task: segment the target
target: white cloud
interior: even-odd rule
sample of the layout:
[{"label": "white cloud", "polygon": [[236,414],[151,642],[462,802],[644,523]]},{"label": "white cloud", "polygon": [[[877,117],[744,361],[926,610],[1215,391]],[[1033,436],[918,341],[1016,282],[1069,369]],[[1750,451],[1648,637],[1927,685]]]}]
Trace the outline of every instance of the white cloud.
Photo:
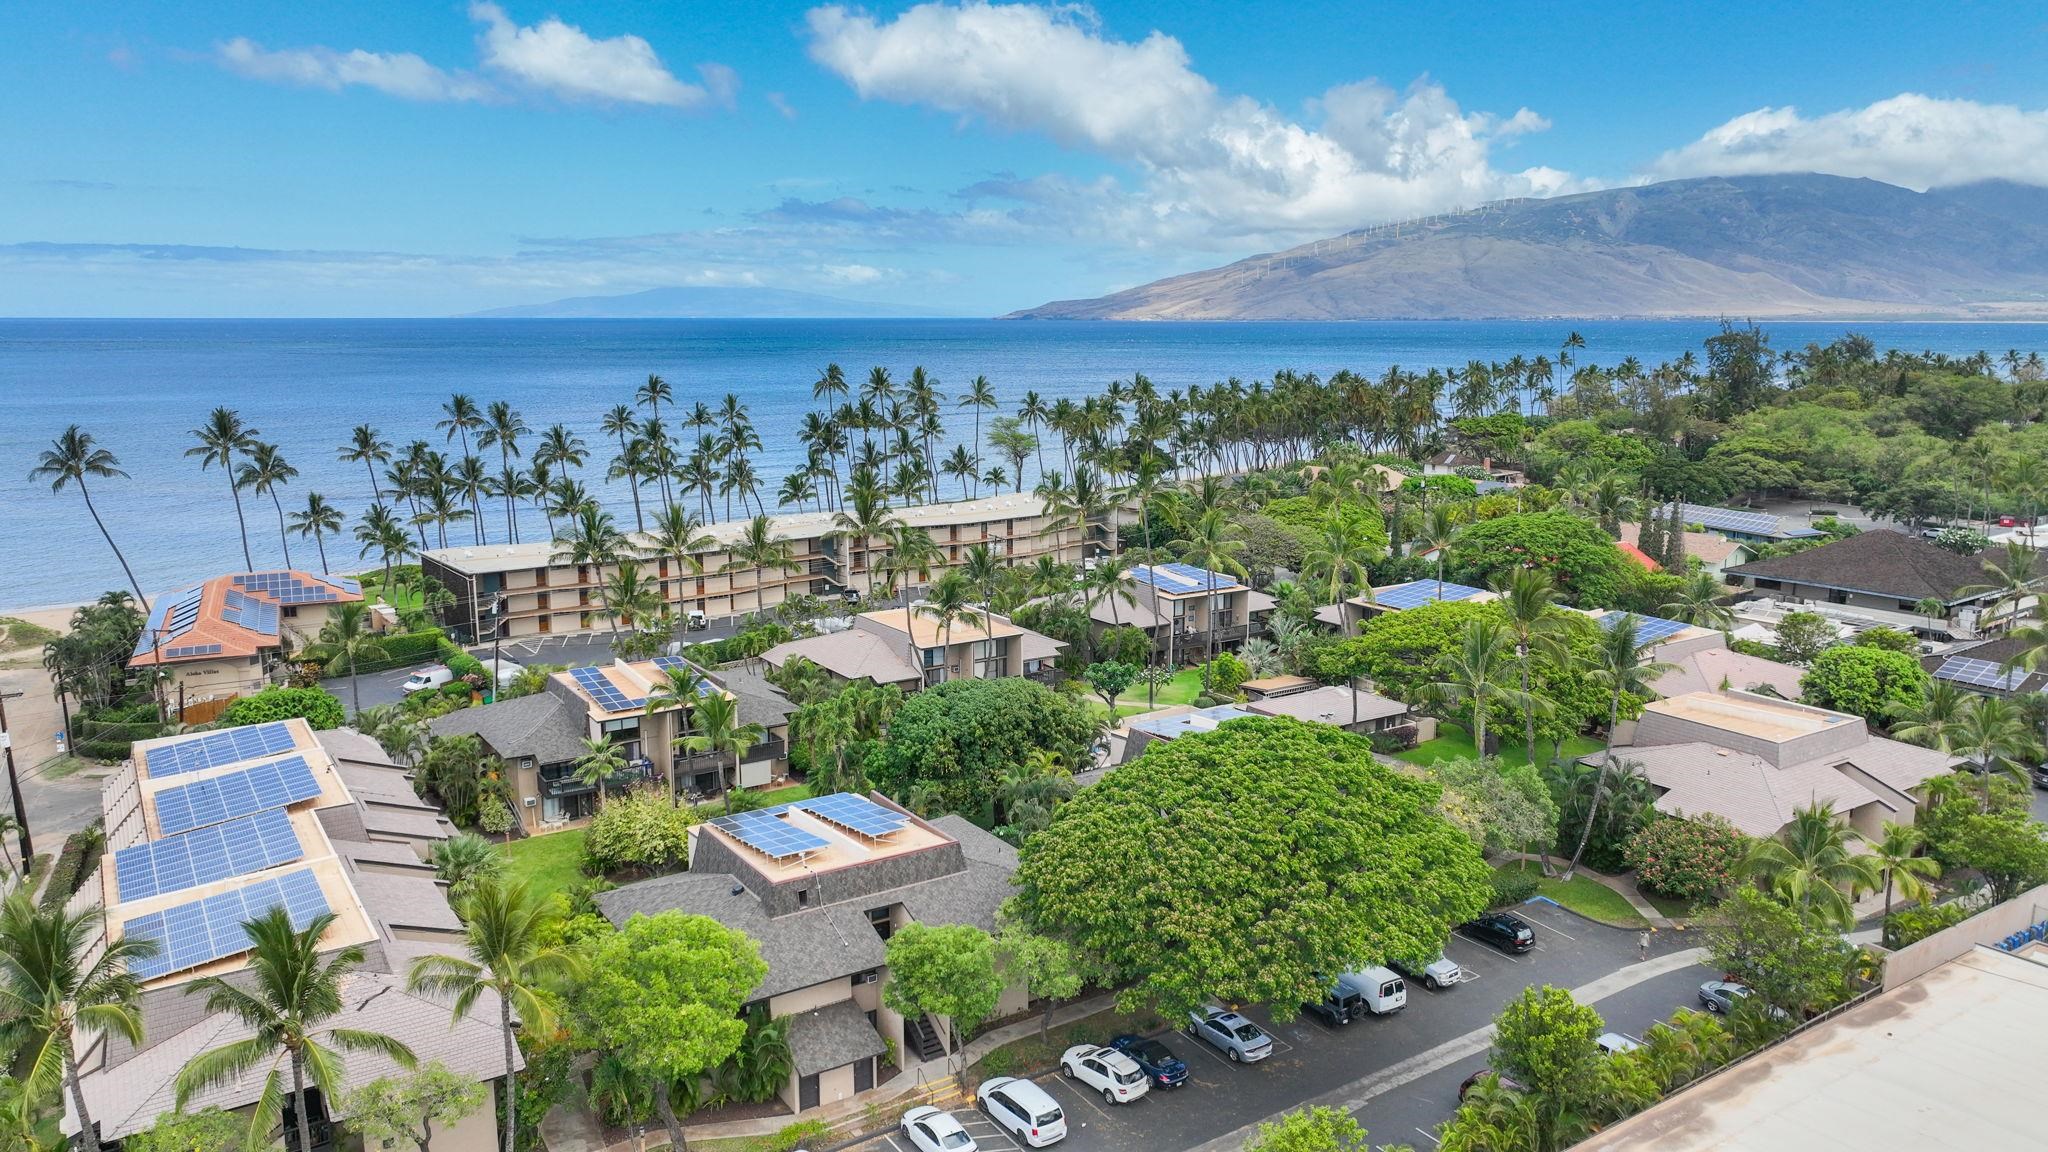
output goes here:
[{"label": "white cloud", "polygon": [[1689,144],[1663,154],[1646,171],[1651,178],[1806,171],[1872,178],[1918,190],[1997,177],[2048,185],[2048,112],[1906,93],[1865,106],[1807,118],[1792,107],[1759,109],[1731,119]]},{"label": "white cloud", "polygon": [[411,53],[379,53],[359,49],[343,52],[322,47],[270,50],[242,36],[221,44],[217,50],[219,61],[230,70],[251,79],[336,90],[351,86],[367,87],[405,99],[425,101],[465,101],[487,98],[490,87],[472,76],[446,71]]},{"label": "white cloud", "polygon": [[826,279],[837,284],[858,285],[874,284],[892,276],[881,269],[868,265],[855,263],[820,266],[819,272]]},{"label": "white cloud", "polygon": [[1226,94],[1197,72],[1179,41],[1156,30],[1136,43],[1105,38],[1085,9],[971,2],[920,4],[891,21],[835,5],[807,13],[811,55],[865,98],[929,107],[1014,130],[1042,133],[1065,146],[1094,152],[1137,168],[1143,188],[1073,184],[1075,217],[1090,217],[1126,242],[1150,240],[1237,247],[1247,240],[1312,235],[1514,195],[1547,194],[1571,185],[1570,177],[1546,167],[1514,173],[1494,169],[1490,154],[1499,141],[1542,129],[1548,122],[1525,108],[1506,119],[1462,112],[1441,86],[1423,78],[1402,92],[1373,80],[1334,87],[1309,105],[1313,126],[1249,97]]},{"label": "white cloud", "polygon": [[688,84],[670,73],[646,39],[629,34],[599,40],[551,15],[534,26],[517,26],[495,2],[472,3],[469,15],[486,26],[479,37],[483,65],[529,86],[569,99],[693,108],[715,103],[729,104],[738,82],[734,73],[722,65],[706,65],[703,70],[706,85]]}]

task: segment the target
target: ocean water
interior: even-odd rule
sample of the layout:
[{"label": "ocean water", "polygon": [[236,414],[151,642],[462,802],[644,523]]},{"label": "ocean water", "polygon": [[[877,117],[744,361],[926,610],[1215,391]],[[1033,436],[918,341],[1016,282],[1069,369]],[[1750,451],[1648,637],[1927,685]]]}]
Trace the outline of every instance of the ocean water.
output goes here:
[{"label": "ocean water", "polygon": [[[352,425],[370,422],[395,445],[420,437],[439,443],[440,405],[455,391],[513,402],[534,432],[560,421],[589,441],[593,460],[583,479],[608,506],[630,517],[630,494],[600,479],[608,450],[598,420],[654,372],[670,381],[682,407],[736,393],[748,404],[765,446],[755,466],[769,494],[803,457],[793,433],[823,367],[836,361],[856,387],[872,365],[886,365],[899,380],[921,364],[950,396],[977,374],[989,377],[1007,413],[1027,389],[1050,399],[1094,393],[1112,380],[1143,372],[1163,390],[1293,371],[1379,373],[1392,364],[1416,370],[1556,352],[1574,329],[1588,341],[1579,361],[1612,365],[1631,355],[1651,365],[1700,347],[1716,326],[1707,322],[1416,322],[1172,324],[958,320],[711,321],[425,320],[0,321],[0,606],[76,602],[122,584],[121,573],[73,489],[57,495],[26,477],[39,451],[68,424],[77,423],[118,456],[129,477],[95,482],[94,501],[148,591],[239,567],[241,552],[226,478],[184,455],[209,408],[233,407],[301,472],[282,496],[288,513],[313,489],[354,517],[371,499],[367,473],[335,458]],[[1940,323],[1788,323],[1765,325],[1780,350],[1860,331],[1883,347],[1948,352],[2048,349],[2048,325]],[[243,494],[257,566],[282,564],[276,514],[267,498]],[[335,567],[360,567],[352,543],[328,541]],[[317,567],[311,542],[291,539],[298,566]],[[970,439],[971,413],[951,414],[948,432]],[[545,533],[542,517],[521,513],[523,537]],[[490,539],[502,538],[502,517],[489,518]],[[464,524],[451,530],[451,543],[471,540]]]}]

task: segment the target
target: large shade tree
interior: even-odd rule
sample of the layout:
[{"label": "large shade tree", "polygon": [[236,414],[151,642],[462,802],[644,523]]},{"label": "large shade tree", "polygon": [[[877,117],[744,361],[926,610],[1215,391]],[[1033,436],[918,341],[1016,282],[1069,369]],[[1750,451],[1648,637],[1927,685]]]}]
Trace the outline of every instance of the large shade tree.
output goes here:
[{"label": "large shade tree", "polygon": [[1240,720],[1154,748],[1062,806],[1048,828],[1026,841],[1018,873],[1017,911],[1038,931],[1061,936],[1104,967],[1109,980],[1127,985],[1121,999],[1185,1009],[1206,999],[1295,1006],[1321,996],[1330,974],[1395,957],[1436,955],[1451,924],[1478,914],[1491,898],[1487,868],[1467,835],[1435,813],[1439,787],[1381,766],[1366,739],[1329,727],[1276,718]]}]

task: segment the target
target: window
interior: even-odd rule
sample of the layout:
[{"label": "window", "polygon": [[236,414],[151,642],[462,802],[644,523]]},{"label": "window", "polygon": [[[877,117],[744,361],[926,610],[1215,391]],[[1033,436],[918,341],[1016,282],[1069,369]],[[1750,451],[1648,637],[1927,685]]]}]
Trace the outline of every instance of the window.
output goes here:
[{"label": "window", "polygon": [[1770,590],[1778,590],[1783,587],[1782,583],[1775,579],[1761,578],[1757,578],[1754,583],[1756,588]]},{"label": "window", "polygon": [[944,648],[927,648],[921,650],[923,663],[926,669],[940,668],[944,662]]},{"label": "window", "polygon": [[807,907],[809,903],[810,893],[809,889],[798,889],[796,893],[799,908]]}]

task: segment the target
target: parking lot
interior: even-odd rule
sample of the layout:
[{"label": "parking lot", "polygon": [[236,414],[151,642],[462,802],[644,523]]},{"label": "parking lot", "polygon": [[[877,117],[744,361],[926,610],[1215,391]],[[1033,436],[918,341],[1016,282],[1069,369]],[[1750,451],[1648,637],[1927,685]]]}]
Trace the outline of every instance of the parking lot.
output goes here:
[{"label": "parking lot", "polygon": [[[1551,984],[1573,989],[1595,1002],[1616,1030],[1635,1035],[1693,999],[1695,988],[1712,973],[1676,955],[1697,943],[1677,932],[1655,934],[1649,964],[1638,966],[1636,932],[1606,928],[1539,901],[1516,910],[1534,928],[1539,942],[1531,952],[1514,957],[1455,934],[1445,952],[1469,974],[1468,981],[1436,993],[1411,983],[1405,1009],[1335,1027],[1307,1013],[1278,1025],[1260,1008],[1246,1010],[1274,1039],[1274,1054],[1257,1064],[1239,1065],[1180,1030],[1159,1035],[1191,1068],[1189,1083],[1171,1092],[1154,1092],[1129,1105],[1109,1106],[1052,1072],[1036,1078],[1061,1104],[1070,1125],[1064,1148],[1115,1150],[1234,1150],[1255,1123],[1311,1102],[1350,1107],[1373,1133],[1373,1143],[1406,1142],[1429,1148],[1434,1127],[1453,1113],[1458,1082],[1486,1062],[1485,1029],[1499,1009],[1528,985]],[[1011,1152],[1017,1143],[964,1107],[954,1110],[981,1147]],[[914,1152],[899,1133],[859,1144],[865,1152]]]}]

